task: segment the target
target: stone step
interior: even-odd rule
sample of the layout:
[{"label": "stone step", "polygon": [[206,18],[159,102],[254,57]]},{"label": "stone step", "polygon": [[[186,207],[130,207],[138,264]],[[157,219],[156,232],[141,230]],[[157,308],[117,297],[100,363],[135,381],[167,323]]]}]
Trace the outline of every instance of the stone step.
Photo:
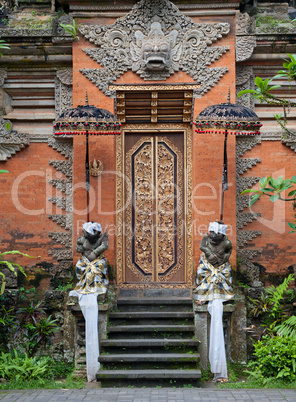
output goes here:
[{"label": "stone step", "polygon": [[134,333],[143,332],[192,332],[195,330],[195,326],[191,325],[115,325],[113,326],[108,326],[107,328],[107,332],[130,332]]},{"label": "stone step", "polygon": [[183,325],[181,324],[193,325],[194,317],[194,313],[191,311],[173,311],[147,311],[135,311],[117,312],[113,312],[109,314],[109,322],[113,325]]},{"label": "stone step", "polygon": [[192,311],[192,299],[188,298],[180,298],[176,299],[168,298],[143,298],[139,299],[135,298],[121,298],[117,300],[117,309],[122,312],[125,311],[129,312],[134,311],[149,311],[165,312],[188,311],[186,312]]},{"label": "stone step", "polygon": [[166,338],[173,339],[190,338],[194,337],[194,333],[195,327],[192,325],[150,325],[118,325],[107,327],[108,339],[133,338],[141,339],[146,338]]},{"label": "stone step", "polygon": [[114,339],[112,340],[102,340],[100,343],[102,347],[118,347],[133,348],[137,347],[141,348],[148,347],[164,347],[168,346],[173,347],[186,347],[191,346],[198,347],[201,341],[194,339]]},{"label": "stone step", "polygon": [[157,380],[162,379],[179,379],[186,380],[184,379],[193,380],[201,378],[201,374],[200,370],[160,370],[154,369],[156,370],[99,370],[97,376],[97,380],[106,379],[110,380],[111,379],[157,379]]},{"label": "stone step", "polygon": [[145,298],[169,298],[173,299],[188,298],[192,298],[192,289],[174,289],[155,288],[151,289],[119,289],[118,299],[125,298],[140,298],[138,299]]},{"label": "stone step", "polygon": [[169,305],[176,304],[174,305],[187,304],[192,305],[192,298],[163,298],[159,297],[151,298],[146,297],[148,298],[120,298],[117,300],[117,304],[130,304],[135,305],[133,304],[140,305],[142,304],[147,305],[155,304],[160,305]]},{"label": "stone step", "polygon": [[162,312],[148,311],[144,312],[139,311],[135,312],[112,312],[108,315],[110,320],[115,319],[140,319],[145,318],[145,319],[149,318],[154,319],[164,319],[179,318],[184,319],[189,318],[193,319],[194,317],[194,313],[192,312]]},{"label": "stone step", "polygon": [[172,363],[181,362],[187,362],[196,361],[200,358],[199,354],[174,353],[168,353],[160,354],[126,354],[106,355],[102,355],[98,358],[101,363],[128,362],[174,362]]}]

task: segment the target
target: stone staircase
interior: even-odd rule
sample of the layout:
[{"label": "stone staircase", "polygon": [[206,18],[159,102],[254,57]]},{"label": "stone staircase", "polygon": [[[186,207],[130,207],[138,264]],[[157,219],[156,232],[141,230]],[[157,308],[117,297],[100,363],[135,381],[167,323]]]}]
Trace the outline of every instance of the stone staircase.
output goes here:
[{"label": "stone staircase", "polygon": [[96,378],[104,386],[120,385],[125,386],[143,386],[148,385],[182,386],[188,384],[196,386],[202,374],[198,368],[199,360],[198,347],[200,342],[194,338],[194,315],[191,297],[153,297],[132,297],[118,296],[116,311],[109,313],[109,323],[107,329],[108,339],[100,341],[101,355],[99,359],[101,366]]}]

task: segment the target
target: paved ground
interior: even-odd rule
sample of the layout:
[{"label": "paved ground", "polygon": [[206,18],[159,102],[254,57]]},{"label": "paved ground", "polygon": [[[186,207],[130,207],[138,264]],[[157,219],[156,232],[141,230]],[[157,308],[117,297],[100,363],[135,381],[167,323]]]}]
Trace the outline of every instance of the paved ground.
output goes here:
[{"label": "paved ground", "polygon": [[48,390],[14,390],[8,391],[4,390],[0,390],[0,401],[33,401],[48,402],[69,401],[76,402],[80,401],[121,402],[182,402],[201,401],[205,402],[228,401],[262,401],[266,402],[270,401],[274,402],[279,401],[296,401],[296,390],[288,389],[275,390],[271,389],[266,390],[260,389],[256,390],[250,389],[243,389],[239,390],[235,389],[203,389],[199,388],[189,389],[180,389],[164,388],[160,389],[150,388],[133,389],[125,388],[106,388],[102,389]]}]

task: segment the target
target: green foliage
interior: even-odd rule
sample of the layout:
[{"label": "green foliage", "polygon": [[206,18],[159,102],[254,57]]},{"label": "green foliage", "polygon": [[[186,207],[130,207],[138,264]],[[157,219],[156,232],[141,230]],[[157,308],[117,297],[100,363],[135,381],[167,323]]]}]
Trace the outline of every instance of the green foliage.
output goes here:
[{"label": "green foliage", "polygon": [[63,291],[67,291],[72,290],[74,286],[73,284],[73,280],[70,281],[69,281],[64,285],[58,285],[56,288],[56,290]]},{"label": "green foliage", "polygon": [[272,82],[275,78],[287,77],[291,83],[291,81],[295,81],[296,73],[296,55],[288,54],[288,57],[283,64],[283,69],[277,72],[279,73],[270,79],[268,77],[264,80],[260,77],[255,77],[255,89],[249,89],[238,92],[238,97],[247,94],[251,96],[252,98],[257,99],[262,103],[266,103],[272,105],[279,106],[283,108],[283,114],[278,114],[274,115],[277,122],[282,128],[286,134],[296,135],[295,133],[286,127],[287,123],[287,112],[292,106],[296,106],[296,103],[276,96],[271,92],[282,86],[278,85],[273,85]]},{"label": "green foliage", "polygon": [[261,377],[268,380],[271,378],[281,379],[285,381],[292,381],[296,380],[296,342],[291,338],[277,336],[273,337],[265,336],[261,340],[254,344],[254,355],[257,359],[248,364],[249,369],[248,374],[257,378]]},{"label": "green foliage", "polygon": [[45,316],[45,312],[42,306],[42,302],[40,302],[35,305],[33,303],[28,307],[24,307],[20,308],[17,312],[19,322],[17,330],[15,333],[14,338],[18,338],[24,345],[29,356],[33,356],[36,352],[40,346],[46,347],[51,345],[51,338],[53,334],[59,330],[55,320],[51,320],[51,316],[47,317]]},{"label": "green foliage", "polygon": [[283,63],[283,65],[284,69],[279,71],[276,77],[286,77],[290,80],[288,81],[296,81],[296,55],[294,55],[288,54],[288,55],[290,59],[285,59],[285,63]]},{"label": "green foliage", "polygon": [[255,299],[249,298],[253,306],[252,311],[251,309],[250,314],[255,318],[262,316],[263,326],[267,327],[268,331],[275,331],[275,327],[280,323],[284,322],[288,318],[288,314],[285,310],[285,306],[284,305],[286,301],[285,299],[287,295],[291,302],[292,295],[288,288],[290,283],[294,280],[294,275],[290,274],[287,278],[284,279],[283,283],[276,287],[272,286],[265,289],[266,294],[262,293],[261,297],[259,299]]},{"label": "green foliage", "polygon": [[260,77],[256,77],[255,80],[255,85],[258,87],[254,90],[252,89],[248,89],[240,91],[238,95],[239,97],[245,94],[251,94],[251,97],[259,100],[261,104],[262,103],[267,101],[265,100],[270,97],[271,99],[275,98],[273,94],[272,96],[269,92],[275,89],[280,87],[280,85],[271,85],[272,81],[272,79],[265,78],[267,79],[264,80]]},{"label": "green foliage", "polygon": [[75,20],[73,18],[73,24],[64,24],[60,23],[59,25],[68,33],[72,36],[73,40],[74,40],[79,37],[78,36],[77,34],[78,32],[78,25],[77,25]]},{"label": "green foliage", "polygon": [[296,343],[296,316],[293,315],[286,320],[275,327],[275,331],[281,336],[288,337],[292,338]]},{"label": "green foliage", "polygon": [[67,378],[66,380],[44,379],[35,379],[25,380],[21,378],[17,380],[13,379],[8,382],[0,383],[0,389],[4,390],[15,389],[56,389],[80,389],[84,388],[85,381],[80,378]]},{"label": "green foliage", "polygon": [[51,368],[54,377],[67,377],[71,375],[73,373],[74,369],[74,363],[68,363],[64,361],[53,361],[53,364]]},{"label": "green foliage", "polygon": [[[0,266],[1,268],[1,264],[6,266],[12,272],[17,276],[17,270],[18,270],[25,276],[27,275],[26,274],[23,268],[20,264],[13,262],[8,261],[5,259],[4,260],[0,260]],[[8,251],[0,253],[0,259],[6,258],[6,255],[19,255],[24,256],[30,258],[37,258],[39,257],[34,257],[16,250],[11,250],[13,251]],[[4,293],[5,287],[5,276],[2,271],[1,273],[0,271],[0,276],[2,279],[1,287],[0,291],[0,295]]]},{"label": "green foliage", "polygon": [[20,29],[39,30],[50,29],[52,28],[52,24],[54,17],[47,14],[42,14],[44,15],[40,16],[33,12],[29,15],[24,15],[20,18],[10,19],[8,24],[9,28]]},{"label": "green foliage", "polygon": [[259,376],[254,378],[252,377],[236,382],[221,383],[217,384],[217,388],[230,389],[285,389],[296,389],[296,380],[291,382],[284,381],[280,379],[259,377]]},{"label": "green foliage", "polygon": [[292,188],[296,183],[296,176],[293,176],[292,179],[284,179],[282,175],[277,179],[275,179],[270,176],[268,177],[262,177],[259,181],[260,189],[246,189],[240,194],[253,193],[255,194],[251,197],[250,206],[251,206],[263,195],[269,196],[271,201],[274,202],[279,199],[285,201],[295,201],[296,189],[294,189],[288,193],[288,197],[293,197],[288,199],[282,196],[282,193]]},{"label": "green foliage", "polygon": [[16,330],[17,326],[17,320],[15,314],[15,310],[13,309],[8,309],[8,310],[2,305],[0,308],[0,351],[2,350],[4,351],[8,349],[8,343],[11,336],[12,332]]},{"label": "green foliage", "polygon": [[48,376],[50,372],[49,368],[52,360],[50,357],[42,357],[38,359],[35,356],[34,358],[30,357],[26,354],[22,355],[18,353],[14,348],[11,352],[7,353],[2,352],[0,356],[0,377],[4,378],[8,380],[15,379],[41,379]]},{"label": "green foliage", "polygon": [[[277,179],[275,179],[270,176],[268,177],[262,177],[259,181],[260,189],[248,189],[244,190],[241,194],[253,193],[253,194],[250,200],[249,206],[251,206],[260,199],[262,195],[268,196],[273,203],[278,200],[285,201],[292,201],[294,210],[296,207],[296,187],[295,189],[296,181],[296,176],[293,176],[292,179],[284,179],[282,175]],[[288,226],[292,229],[289,233],[294,233],[296,230],[296,220],[293,222],[288,222]],[[286,197],[284,193],[288,190],[290,190]],[[296,218],[296,215],[293,216]]]},{"label": "green foliage", "polygon": [[[5,49],[3,50],[7,50],[11,48],[10,47],[5,41],[5,40],[0,39],[0,49]],[[0,58],[4,57],[3,56],[3,52],[2,54],[1,50],[0,51]]]},{"label": "green foliage", "polygon": [[201,381],[208,381],[212,379],[213,377],[213,375],[210,368],[210,367],[209,363],[207,369],[201,369]]}]

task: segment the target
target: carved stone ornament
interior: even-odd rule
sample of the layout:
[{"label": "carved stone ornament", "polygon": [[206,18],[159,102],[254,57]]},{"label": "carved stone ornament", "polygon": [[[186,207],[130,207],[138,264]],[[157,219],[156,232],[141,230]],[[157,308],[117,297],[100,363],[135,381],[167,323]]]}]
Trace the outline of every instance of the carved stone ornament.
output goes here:
[{"label": "carved stone ornament", "polygon": [[260,136],[254,136],[250,138],[248,138],[244,136],[237,136],[236,139],[236,156],[239,157],[243,156],[246,152],[250,150],[257,145],[261,143],[261,139]]},{"label": "carved stone ornament", "polygon": [[165,80],[172,74],[181,70],[185,72],[201,85],[199,95],[205,94],[228,70],[227,68],[207,68],[220,57],[230,48],[225,46],[217,47],[209,46],[216,41],[229,33],[231,26],[227,23],[195,23],[190,18],[183,15],[175,5],[168,0],[158,2],[151,0],[141,0],[133,8],[130,13],[119,19],[113,24],[109,26],[103,25],[80,25],[80,32],[91,42],[95,44],[96,48],[82,49],[85,53],[103,67],[98,69],[80,69],[82,73],[105,93],[111,97],[115,94],[107,87],[127,71],[131,70],[140,75],[145,80]]},{"label": "carved stone ornament", "polygon": [[30,141],[29,140],[29,136],[26,134],[21,134],[16,131],[11,131],[12,124],[9,120],[4,120],[0,115],[0,161],[5,161],[13,155],[18,151],[29,145]]},{"label": "carved stone ornament", "polygon": [[56,74],[57,74],[57,76],[62,83],[62,84],[70,86],[73,85],[73,73],[72,68],[63,68],[65,69],[58,70]]},{"label": "carved stone ornament", "polygon": [[[262,160],[258,158],[241,158],[247,151],[251,151],[253,147],[261,143],[261,138],[258,136],[250,138],[241,136],[236,138],[236,174],[237,178],[236,182],[237,204],[236,208],[237,210],[237,255],[240,261],[240,272],[246,274],[252,285],[256,280],[259,281],[259,269],[250,261],[262,251],[259,249],[252,249],[246,248],[246,245],[259,235],[261,235],[261,231],[250,230],[252,231],[240,230],[255,220],[262,215],[260,213],[246,212],[244,210],[249,207],[250,198],[249,195],[240,195],[242,191],[253,186],[260,178],[256,176],[244,176],[244,174],[249,169],[251,169],[258,164]],[[252,78],[252,69],[242,67],[237,70],[237,83],[242,86]]]},{"label": "carved stone ornament", "polygon": [[256,46],[255,23],[255,20],[246,13],[243,14],[238,12],[236,15],[236,60],[237,62],[246,60],[250,58],[253,53],[254,49]]},{"label": "carved stone ornament", "polygon": [[93,163],[90,162],[90,167],[89,171],[91,176],[96,177],[97,177],[101,175],[103,171],[103,163],[99,160],[94,159]]},{"label": "carved stone ornament", "polygon": [[236,15],[236,35],[247,35],[254,34],[256,29],[255,18],[249,17],[251,16],[247,13],[242,13],[238,12]]},{"label": "carved stone ornament", "polygon": [[[49,251],[53,258],[59,261],[64,261],[65,266],[72,266],[72,239],[73,217],[73,179],[72,175],[73,165],[73,143],[71,139],[57,139],[52,137],[48,139],[48,145],[65,157],[68,160],[50,160],[49,163],[52,166],[58,171],[62,172],[67,177],[61,178],[54,178],[48,181],[49,183],[63,194],[59,197],[57,196],[49,198],[48,200],[66,212],[47,216],[53,221],[66,230],[68,232],[52,232],[47,235],[56,243],[63,246],[63,249],[59,249],[55,248]],[[56,268],[55,279],[59,276],[58,272],[59,268]],[[62,86],[67,87],[60,80],[56,79]]]},{"label": "carved stone ornament", "polygon": [[68,109],[71,109],[73,104],[73,89],[72,85],[73,81],[72,74],[72,69],[65,69],[57,71],[57,76],[55,79],[55,114],[56,120],[64,112]]},{"label": "carved stone ornament", "polygon": [[254,36],[243,36],[241,37],[236,37],[236,61],[239,62],[244,61],[248,59],[252,56],[254,49],[256,46],[256,37]]},{"label": "carved stone ornament", "polygon": [[248,82],[249,82],[249,80],[253,74],[253,67],[251,66],[236,66],[236,84],[237,86],[242,85]]},{"label": "carved stone ornament", "polygon": [[7,78],[7,70],[5,69],[0,69],[0,87],[2,87],[6,78]]},{"label": "carved stone ornament", "polygon": [[[254,84],[254,80],[253,67],[251,66],[237,66],[236,69],[236,94],[237,96],[239,92],[243,90],[250,89],[254,89],[255,85]],[[236,96],[236,103],[240,105],[246,106],[252,110],[254,110],[255,106],[255,102],[253,98],[245,94],[240,97]]]}]

